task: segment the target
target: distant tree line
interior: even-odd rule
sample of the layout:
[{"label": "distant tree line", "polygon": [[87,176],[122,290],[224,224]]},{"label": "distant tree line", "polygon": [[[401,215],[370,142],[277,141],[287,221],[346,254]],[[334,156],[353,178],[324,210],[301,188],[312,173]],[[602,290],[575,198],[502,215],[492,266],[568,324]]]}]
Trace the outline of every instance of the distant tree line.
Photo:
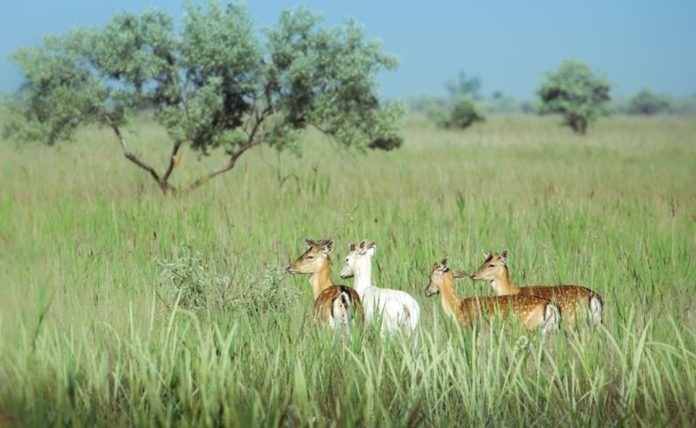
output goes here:
[{"label": "distant tree line", "polygon": [[[669,95],[656,94],[648,89],[642,89],[638,94],[616,96],[609,101],[607,107],[609,114],[628,115],[696,115],[696,96],[677,97]],[[513,96],[497,91],[488,96],[482,96],[477,101],[481,111],[486,115],[507,114],[538,114],[539,100],[519,100]],[[447,97],[422,95],[408,98],[406,102],[411,113],[425,113],[435,106],[447,106]]]},{"label": "distant tree line", "polygon": [[[681,97],[654,93],[649,89],[645,88],[635,94],[615,96],[608,102],[607,108],[608,114],[625,115],[696,115],[696,95]],[[482,95],[476,101],[484,115],[509,114],[538,114],[539,100],[520,100],[510,95],[505,94],[499,91],[495,91],[490,96]],[[411,113],[426,113],[434,106],[442,107],[447,105],[447,97],[441,96],[434,96],[422,95],[408,98],[406,102]]]},{"label": "distant tree line", "polygon": [[606,77],[597,75],[584,63],[567,60],[559,68],[549,73],[541,83],[537,91],[538,99],[521,101],[500,91],[495,91],[489,96],[484,96],[481,92],[481,80],[477,77],[469,77],[461,70],[456,78],[445,81],[446,96],[417,96],[406,100],[411,113],[424,113],[442,127],[464,129],[478,122],[484,121],[487,115],[504,114],[539,114],[558,113],[564,117],[564,122],[576,132],[584,134],[588,126],[602,116],[609,115],[696,115],[696,95],[681,98],[655,93],[647,87],[635,94],[627,96],[610,97],[610,85]]}]

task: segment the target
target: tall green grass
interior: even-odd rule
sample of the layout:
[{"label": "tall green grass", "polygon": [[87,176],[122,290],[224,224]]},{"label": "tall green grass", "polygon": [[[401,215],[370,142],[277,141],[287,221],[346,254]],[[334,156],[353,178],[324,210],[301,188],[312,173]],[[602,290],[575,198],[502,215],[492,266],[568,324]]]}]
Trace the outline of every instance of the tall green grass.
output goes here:
[{"label": "tall green grass", "polygon": [[[571,135],[551,118],[498,117],[463,133],[438,130],[422,118],[412,116],[404,126],[405,146],[397,152],[362,154],[341,149],[314,133],[308,133],[302,158],[263,149],[248,154],[235,169],[188,196],[163,197],[148,176],[121,157],[117,144],[106,130],[88,129],[74,143],[52,148],[0,144],[0,269],[4,278],[0,303],[0,425],[258,425],[367,426],[452,425],[688,425],[696,415],[696,305],[693,298],[696,281],[696,120],[684,118],[614,118],[600,122],[585,138]],[[512,280],[517,283],[578,283],[592,287],[605,298],[605,324],[593,334],[563,332],[545,341],[534,335],[487,334],[479,341],[444,318],[439,300],[422,296],[431,265],[446,254],[455,269],[473,269],[481,263],[483,250],[509,250]],[[412,292],[423,308],[418,342],[378,339],[370,330],[346,340],[335,339],[310,321],[311,291],[306,278],[282,275],[282,269],[303,250],[304,238],[335,238],[334,280],[349,242],[367,238],[377,241],[375,283]],[[167,143],[164,131],[144,121],[126,138],[147,160],[164,165]],[[217,156],[199,160],[187,151],[175,179],[183,184],[224,160]],[[487,284],[459,282],[459,295],[492,294]],[[182,291],[194,285],[204,300],[197,301]]]}]

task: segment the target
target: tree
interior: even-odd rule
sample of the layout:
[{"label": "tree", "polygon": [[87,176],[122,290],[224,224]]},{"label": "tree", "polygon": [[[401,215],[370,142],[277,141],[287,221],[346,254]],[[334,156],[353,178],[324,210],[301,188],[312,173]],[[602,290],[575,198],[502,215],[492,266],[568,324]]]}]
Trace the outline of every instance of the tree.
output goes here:
[{"label": "tree", "polygon": [[608,114],[603,106],[609,99],[610,85],[604,76],[596,76],[586,64],[569,60],[565,60],[556,71],[548,73],[538,90],[538,94],[541,99],[540,114],[559,113],[563,116],[566,125],[571,127],[574,132],[585,135],[588,125],[594,123],[600,116]]},{"label": "tree", "polygon": [[637,94],[630,99],[627,111],[629,114],[652,115],[667,112],[670,107],[669,101],[664,97],[659,96],[653,93],[648,89],[644,88]]},{"label": "tree", "polygon": [[[139,15],[128,13],[116,14],[103,28],[74,30],[62,36],[45,37],[44,46],[25,48],[11,56],[24,72],[25,80],[18,92],[2,101],[9,117],[5,130],[6,135],[19,141],[42,141],[49,145],[70,139],[77,128],[90,123],[106,126],[112,130],[126,159],[149,173],[165,194],[177,191],[170,179],[183,144],[205,156],[215,149],[223,149],[228,159],[224,165],[192,182],[186,189],[192,190],[214,177],[232,169],[239,158],[251,148],[265,144],[281,150],[289,148],[299,150],[299,137],[302,129],[313,126],[346,147],[391,149],[401,144],[396,125],[405,112],[400,104],[379,105],[375,76],[380,70],[397,68],[396,58],[382,53],[380,43],[365,40],[362,28],[351,20],[336,29],[320,28],[321,19],[304,8],[282,13],[275,27],[256,33],[245,8],[235,4],[223,6],[216,0],[209,0],[204,7],[187,2],[183,22],[178,33],[171,17],[161,11],[149,10]],[[167,130],[171,143],[168,167],[161,173],[128,148],[122,130],[143,106],[152,106],[157,121]]]},{"label": "tree", "polygon": [[469,96],[475,99],[480,99],[480,92],[481,82],[479,78],[475,77],[468,78],[464,71],[460,71],[457,77],[449,80],[445,84],[446,89],[450,95],[450,99],[454,101],[464,96]]},{"label": "tree", "polygon": [[465,129],[477,122],[485,121],[485,117],[483,113],[471,96],[460,96],[453,102],[449,111],[440,116],[438,123],[445,128],[456,128]]},{"label": "tree", "polygon": [[449,94],[449,99],[432,98],[425,106],[428,117],[432,118],[440,126],[446,128],[456,128],[465,129],[477,122],[485,120],[485,116],[475,100],[480,98],[479,92],[481,84],[479,78],[468,78],[465,72],[460,71],[457,77],[449,80],[445,83],[445,87]]}]

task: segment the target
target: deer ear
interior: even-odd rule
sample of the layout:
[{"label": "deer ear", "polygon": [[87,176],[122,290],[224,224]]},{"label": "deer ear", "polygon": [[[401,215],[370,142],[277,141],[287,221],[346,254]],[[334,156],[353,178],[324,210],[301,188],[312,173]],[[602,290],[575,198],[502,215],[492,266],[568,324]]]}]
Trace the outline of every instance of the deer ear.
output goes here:
[{"label": "deer ear", "polygon": [[376,246],[374,242],[372,241],[370,241],[367,245],[366,249],[366,253],[370,256],[374,256],[376,252]]},{"label": "deer ear", "polygon": [[333,251],[334,247],[334,241],[331,239],[325,239],[323,243],[323,247],[325,254],[329,254]]},{"label": "deer ear", "polygon": [[439,265],[439,270],[443,272],[447,271],[449,269],[448,266],[448,258],[446,257],[444,257],[441,261]]},{"label": "deer ear", "polygon": [[352,241],[349,245],[349,251],[352,252],[356,250],[356,246],[354,242],[353,244]]},{"label": "deer ear", "polygon": [[454,278],[458,279],[465,278],[470,278],[470,275],[467,273],[463,271],[455,271],[454,273],[453,271]]},{"label": "deer ear", "polygon": [[507,250],[503,250],[501,254],[501,257],[504,265],[508,264],[507,263],[508,252]]},{"label": "deer ear", "polygon": [[309,238],[305,239],[305,244],[306,242],[307,247],[310,247],[314,245],[315,243],[315,241],[311,239],[307,239]]}]

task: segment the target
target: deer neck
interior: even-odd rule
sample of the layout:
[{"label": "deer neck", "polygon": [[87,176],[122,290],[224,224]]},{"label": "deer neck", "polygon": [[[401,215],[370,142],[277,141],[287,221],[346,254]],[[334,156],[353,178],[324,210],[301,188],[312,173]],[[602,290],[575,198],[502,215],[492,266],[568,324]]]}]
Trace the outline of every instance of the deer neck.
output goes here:
[{"label": "deer neck", "polygon": [[457,310],[460,300],[455,291],[454,286],[454,277],[450,275],[443,278],[443,282],[440,288],[441,301],[444,311],[451,316],[457,319]]},{"label": "deer neck", "polygon": [[355,269],[355,274],[354,287],[360,296],[363,296],[368,287],[372,286],[371,267],[371,260],[367,259],[368,260],[361,260],[356,264]]},{"label": "deer neck", "polygon": [[512,295],[520,293],[520,288],[513,284],[510,278],[509,272],[506,266],[501,276],[490,281],[490,283],[495,292],[496,295]]},{"label": "deer neck", "polygon": [[332,278],[331,280],[332,273],[330,260],[327,260],[320,269],[313,273],[310,279],[311,284],[314,298],[315,299],[326,289],[333,285]]}]

